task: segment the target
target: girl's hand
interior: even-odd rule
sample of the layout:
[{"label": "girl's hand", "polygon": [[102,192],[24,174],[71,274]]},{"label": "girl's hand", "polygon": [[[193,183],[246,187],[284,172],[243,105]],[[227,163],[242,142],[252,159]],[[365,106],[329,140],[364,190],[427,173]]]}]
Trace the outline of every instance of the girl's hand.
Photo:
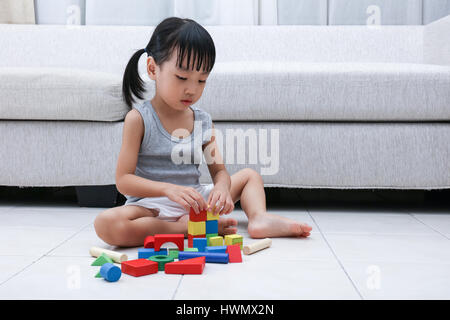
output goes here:
[{"label": "girl's hand", "polygon": [[193,187],[181,186],[173,184],[164,189],[164,194],[171,200],[181,205],[185,208],[188,213],[192,207],[196,213],[198,213],[203,210],[207,210],[207,204],[205,200],[201,194]]},{"label": "girl's hand", "polygon": [[208,202],[208,207],[214,210],[213,215],[219,213],[220,215],[224,214],[228,214],[232,212],[234,208],[234,204],[230,193],[227,188],[220,185],[218,186],[216,185],[211,191],[209,195]]}]

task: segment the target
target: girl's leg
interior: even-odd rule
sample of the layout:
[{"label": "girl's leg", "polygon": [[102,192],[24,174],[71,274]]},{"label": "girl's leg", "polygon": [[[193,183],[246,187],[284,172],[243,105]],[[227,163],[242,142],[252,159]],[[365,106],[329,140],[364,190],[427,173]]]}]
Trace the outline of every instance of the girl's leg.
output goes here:
[{"label": "girl's leg", "polygon": [[266,208],[266,201],[263,180],[259,173],[252,169],[246,168],[236,173],[231,176],[231,196],[234,202],[240,201],[241,206],[248,218],[248,229],[249,235],[253,238],[278,237],[292,236],[295,237],[301,236],[305,237],[309,236],[312,229],[309,225],[277,215],[267,213]]},{"label": "girl's leg", "polygon": [[165,221],[157,218],[158,213],[153,210],[148,209],[144,207],[132,205],[124,205],[103,211],[95,218],[94,226],[97,234],[102,240],[111,245],[127,247],[142,246],[146,236],[158,233],[182,233],[187,235],[187,225],[186,216],[182,217],[178,221],[174,222]]}]

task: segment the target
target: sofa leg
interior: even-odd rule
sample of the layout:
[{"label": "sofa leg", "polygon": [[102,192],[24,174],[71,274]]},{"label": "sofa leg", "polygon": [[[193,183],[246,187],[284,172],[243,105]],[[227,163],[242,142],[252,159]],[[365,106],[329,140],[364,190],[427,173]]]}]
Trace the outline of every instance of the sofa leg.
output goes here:
[{"label": "sofa leg", "polygon": [[118,195],[119,194],[117,190],[116,185],[103,185],[99,186],[75,186],[77,197],[78,205],[81,207],[106,207],[108,208],[116,206]]}]

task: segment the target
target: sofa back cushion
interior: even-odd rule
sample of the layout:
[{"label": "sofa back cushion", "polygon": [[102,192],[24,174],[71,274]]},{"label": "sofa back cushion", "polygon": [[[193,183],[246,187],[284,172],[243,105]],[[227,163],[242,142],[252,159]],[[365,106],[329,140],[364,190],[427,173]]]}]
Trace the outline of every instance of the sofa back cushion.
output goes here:
[{"label": "sofa back cushion", "polygon": [[[423,26],[330,26],[262,25],[260,26],[206,26],[216,45],[216,62],[249,61],[274,61],[323,62],[381,62],[422,63]],[[150,39],[155,26],[71,26],[49,25],[0,25],[0,67],[43,67],[74,68],[106,72],[122,75],[129,60],[134,52],[145,47]],[[141,72],[145,72],[146,56],[144,53],[139,63]]]},{"label": "sofa back cushion", "polygon": [[0,68],[0,119],[43,120],[76,120],[99,121],[122,121],[129,110],[121,96],[121,77],[113,74],[75,69],[53,68]]}]

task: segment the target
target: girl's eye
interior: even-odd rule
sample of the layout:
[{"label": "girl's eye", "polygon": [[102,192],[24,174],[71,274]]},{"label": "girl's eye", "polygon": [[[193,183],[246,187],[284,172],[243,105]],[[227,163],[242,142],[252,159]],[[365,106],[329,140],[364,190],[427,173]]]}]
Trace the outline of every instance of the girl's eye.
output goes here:
[{"label": "girl's eye", "polygon": [[[177,76],[178,79],[183,80],[187,80],[187,78],[184,78]],[[206,83],[206,81],[199,80],[200,83]]]}]

